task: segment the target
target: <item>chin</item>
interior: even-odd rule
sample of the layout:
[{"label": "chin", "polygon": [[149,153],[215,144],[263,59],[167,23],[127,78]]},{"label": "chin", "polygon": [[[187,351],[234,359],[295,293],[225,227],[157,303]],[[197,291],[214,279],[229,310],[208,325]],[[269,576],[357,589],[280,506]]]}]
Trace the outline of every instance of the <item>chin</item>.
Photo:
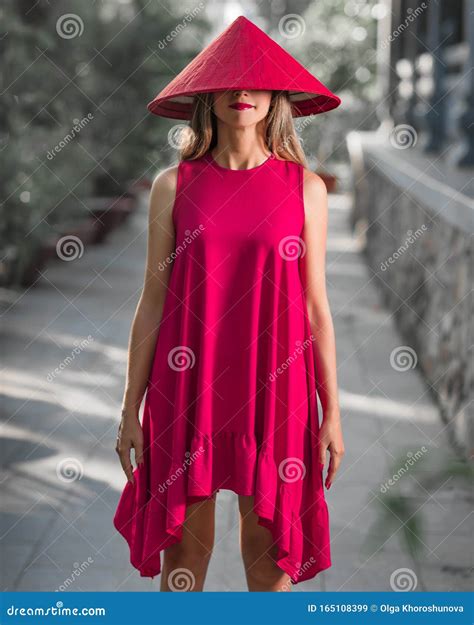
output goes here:
[{"label": "chin", "polygon": [[220,118],[223,122],[232,127],[237,128],[243,128],[247,127],[254,126],[260,122],[260,121],[265,118],[258,114],[254,111],[250,112],[240,112],[236,111],[229,114],[224,115]]}]

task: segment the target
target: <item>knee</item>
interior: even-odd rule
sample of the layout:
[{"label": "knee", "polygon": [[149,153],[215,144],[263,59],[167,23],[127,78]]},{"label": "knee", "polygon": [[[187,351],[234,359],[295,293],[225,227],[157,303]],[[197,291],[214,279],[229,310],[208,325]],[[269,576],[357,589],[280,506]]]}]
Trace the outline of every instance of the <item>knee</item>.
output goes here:
[{"label": "knee", "polygon": [[165,553],[168,565],[172,568],[183,566],[194,570],[207,565],[211,557],[213,545],[209,541],[207,544],[196,539],[192,540],[183,540],[170,546]]}]

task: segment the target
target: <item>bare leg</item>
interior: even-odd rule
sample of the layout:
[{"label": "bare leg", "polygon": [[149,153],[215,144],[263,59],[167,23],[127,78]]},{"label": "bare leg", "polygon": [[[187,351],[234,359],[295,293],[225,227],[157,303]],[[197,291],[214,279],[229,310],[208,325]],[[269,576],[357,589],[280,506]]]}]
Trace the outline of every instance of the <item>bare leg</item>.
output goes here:
[{"label": "bare leg", "polygon": [[183,527],[183,533],[181,541],[172,545],[164,551],[164,557],[160,591],[189,591],[198,592],[203,590],[206,574],[214,543],[215,515],[215,493],[212,498],[187,506],[186,517]]},{"label": "bare leg", "polygon": [[258,524],[258,517],[253,511],[253,497],[247,497],[239,496],[240,522],[240,543],[249,592],[270,591],[291,591],[290,577],[279,568],[275,561],[276,547],[273,543],[271,532]]}]

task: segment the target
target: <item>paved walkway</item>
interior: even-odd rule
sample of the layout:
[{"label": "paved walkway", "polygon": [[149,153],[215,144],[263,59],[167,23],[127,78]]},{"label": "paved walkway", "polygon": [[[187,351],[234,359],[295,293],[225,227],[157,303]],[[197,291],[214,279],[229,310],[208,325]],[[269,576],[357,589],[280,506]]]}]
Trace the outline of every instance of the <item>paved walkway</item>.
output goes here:
[{"label": "paved walkway", "polygon": [[[4,294],[3,353],[7,353],[2,378],[4,389],[2,436],[6,439],[2,454],[5,464],[2,483],[3,590],[157,590],[159,580],[142,579],[129,563],[127,547],[112,525],[112,518],[124,481],[113,451],[125,368],[128,331],[141,286],[144,266],[146,213],[145,208],[103,246],[87,248],[80,260],[52,263],[37,286],[22,295]],[[381,547],[361,548],[372,522],[376,517],[381,485],[393,475],[392,463],[426,446],[435,464],[447,446],[444,427],[417,371],[399,372],[389,364],[391,351],[404,343],[396,332],[347,228],[348,199],[342,196],[331,197],[330,235],[328,245],[328,281],[337,337],[340,395],[347,452],[337,481],[327,496],[331,517],[333,548],[333,567],[309,582],[296,586],[294,590],[390,590],[392,572],[405,567],[417,575],[417,590],[467,590],[470,551],[467,547],[472,530],[465,493],[449,481],[434,493],[415,494],[412,500],[425,515],[429,529],[423,538],[427,550],[418,564],[401,550],[398,531]],[[238,549],[236,496],[227,490],[218,495],[218,527],[216,545],[209,572],[206,590],[246,590]],[[414,487],[417,477],[410,472],[404,479],[407,487]]]}]

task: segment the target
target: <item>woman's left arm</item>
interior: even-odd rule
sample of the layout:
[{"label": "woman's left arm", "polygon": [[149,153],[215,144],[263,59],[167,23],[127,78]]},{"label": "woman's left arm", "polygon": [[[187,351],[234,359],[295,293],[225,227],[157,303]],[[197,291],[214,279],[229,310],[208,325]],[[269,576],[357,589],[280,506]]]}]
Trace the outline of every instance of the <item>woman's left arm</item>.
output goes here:
[{"label": "woman's left arm", "polygon": [[315,355],[316,385],[323,411],[323,417],[320,430],[319,451],[319,459],[322,464],[326,464],[326,451],[331,455],[325,482],[326,488],[330,488],[345,452],[342,431],[338,395],[335,337],[333,322],[326,290],[326,249],[328,213],[327,191],[324,181],[317,175],[305,168],[304,173],[304,196],[305,218],[303,233],[305,254],[300,260],[301,276],[306,298],[309,319],[314,340],[313,349]]}]

